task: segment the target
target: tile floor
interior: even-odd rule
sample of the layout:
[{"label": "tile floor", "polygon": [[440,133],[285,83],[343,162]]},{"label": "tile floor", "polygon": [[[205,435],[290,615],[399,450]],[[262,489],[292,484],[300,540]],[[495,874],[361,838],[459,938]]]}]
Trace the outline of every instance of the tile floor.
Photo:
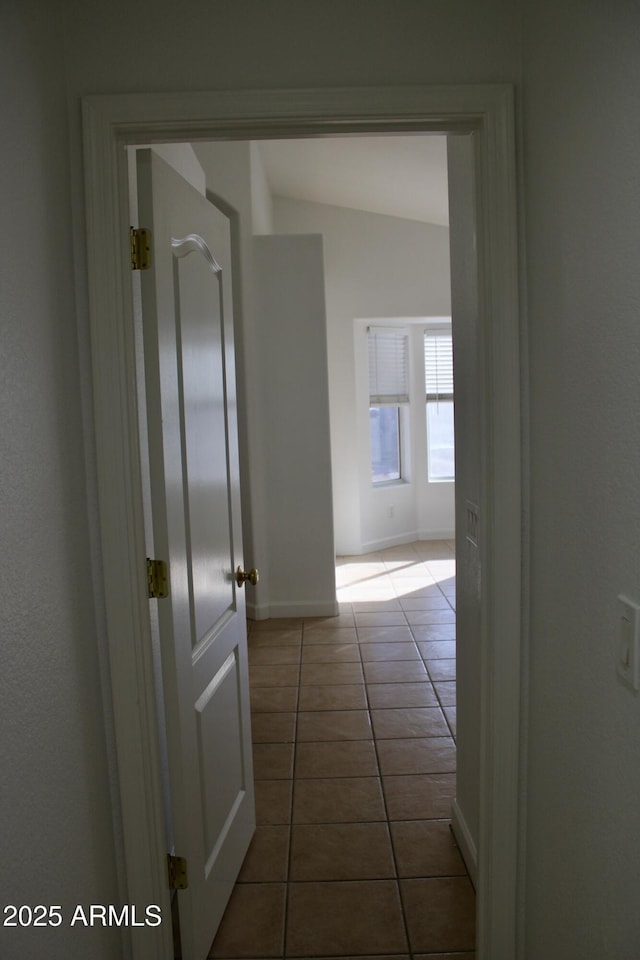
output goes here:
[{"label": "tile floor", "polygon": [[390,960],[474,960],[475,895],[449,828],[450,803],[455,793],[455,562],[452,542],[420,542],[360,557],[337,560],[340,614],[337,618],[253,622],[249,628],[249,653],[258,828],[211,951],[211,958],[386,957]]}]

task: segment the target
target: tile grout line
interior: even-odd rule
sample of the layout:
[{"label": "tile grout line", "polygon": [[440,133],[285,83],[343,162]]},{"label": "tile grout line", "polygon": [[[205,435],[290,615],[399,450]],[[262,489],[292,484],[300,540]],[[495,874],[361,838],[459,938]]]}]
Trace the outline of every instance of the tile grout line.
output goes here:
[{"label": "tile grout line", "polygon": [[[441,695],[436,686],[436,681],[433,680],[427,664],[427,658],[424,657],[416,639],[410,626],[411,632],[423,662],[432,687],[435,695],[437,699],[440,710],[443,716],[451,737],[456,745],[457,748],[457,743],[456,734],[453,729],[443,705]],[[456,623],[456,648],[457,646],[457,621]],[[456,748],[456,761],[457,759],[457,750]],[[457,771],[457,761],[456,763],[456,773]],[[457,703],[457,695],[456,697],[456,705]],[[457,669],[456,676],[457,678]]]},{"label": "tile grout line", "polygon": [[291,877],[293,842],[294,808],[296,787],[296,770],[298,739],[298,725],[300,709],[300,696],[304,641],[305,622],[303,618],[300,630],[300,656],[298,666],[298,677],[294,723],[291,777],[291,794],[289,812],[289,842],[287,860],[287,867],[285,879],[285,895],[283,915],[282,950],[282,960],[288,956],[288,927],[291,885]]},{"label": "tile grout line", "polygon": [[[386,820],[386,824],[395,875],[394,880],[400,908],[407,948],[407,956],[412,960],[414,956],[412,951],[406,914],[400,883],[398,864],[394,841],[392,835],[388,804],[378,749],[378,738],[375,733],[369,694],[369,686],[364,673],[364,660],[363,663],[363,673],[365,681],[365,694],[370,720],[380,786]],[[360,652],[362,658],[358,628],[356,622],[356,635]]]}]

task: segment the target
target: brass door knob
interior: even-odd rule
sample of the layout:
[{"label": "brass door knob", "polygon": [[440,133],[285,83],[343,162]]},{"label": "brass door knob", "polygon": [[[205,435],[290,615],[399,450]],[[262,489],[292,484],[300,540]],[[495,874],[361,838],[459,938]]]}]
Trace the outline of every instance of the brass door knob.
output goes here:
[{"label": "brass door knob", "polygon": [[238,587],[242,588],[245,582],[249,582],[252,586],[256,586],[259,580],[259,573],[257,569],[253,568],[246,573],[241,566],[238,566],[236,574],[236,580]]}]

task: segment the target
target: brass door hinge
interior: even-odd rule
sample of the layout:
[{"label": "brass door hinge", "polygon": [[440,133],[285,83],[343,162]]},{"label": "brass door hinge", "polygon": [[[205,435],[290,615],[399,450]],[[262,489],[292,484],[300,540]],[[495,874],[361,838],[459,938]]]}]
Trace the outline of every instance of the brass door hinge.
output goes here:
[{"label": "brass door hinge", "polygon": [[147,575],[148,597],[162,599],[168,597],[169,593],[168,571],[166,562],[148,558],[146,559],[147,569]]},{"label": "brass door hinge", "polygon": [[151,231],[147,228],[138,228],[130,227],[130,244],[131,270],[143,270],[148,269],[151,265]]},{"label": "brass door hinge", "polygon": [[167,858],[168,864],[169,885],[171,889],[185,889],[188,887],[187,862],[185,858],[174,856],[169,854]]}]

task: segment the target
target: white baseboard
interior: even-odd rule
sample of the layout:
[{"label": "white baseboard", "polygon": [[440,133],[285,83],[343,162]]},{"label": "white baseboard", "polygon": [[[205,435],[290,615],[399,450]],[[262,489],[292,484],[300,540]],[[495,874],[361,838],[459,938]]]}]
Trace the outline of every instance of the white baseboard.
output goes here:
[{"label": "white baseboard", "polygon": [[455,839],[458,845],[469,874],[473,886],[477,889],[477,848],[469,830],[464,817],[457,803],[457,799],[452,802],[451,815],[452,815],[451,826]]},{"label": "white baseboard", "polygon": [[422,540],[426,541],[441,540],[451,540],[455,539],[455,530],[427,530],[413,531],[381,539],[363,543],[357,553],[351,555],[360,555],[397,546]]},{"label": "white baseboard", "polygon": [[262,620],[274,618],[328,617],[338,616],[339,608],[337,601],[318,602],[310,601],[275,601],[267,604],[261,604],[247,603],[247,616],[254,620]]},{"label": "white baseboard", "polygon": [[391,547],[413,542],[419,538],[416,530],[408,533],[400,534],[389,537],[362,543],[359,555],[373,552]]},{"label": "white baseboard", "polygon": [[268,619],[270,615],[269,612],[269,604],[251,602],[247,600],[246,605],[246,614],[249,619],[254,620],[261,620]]}]

